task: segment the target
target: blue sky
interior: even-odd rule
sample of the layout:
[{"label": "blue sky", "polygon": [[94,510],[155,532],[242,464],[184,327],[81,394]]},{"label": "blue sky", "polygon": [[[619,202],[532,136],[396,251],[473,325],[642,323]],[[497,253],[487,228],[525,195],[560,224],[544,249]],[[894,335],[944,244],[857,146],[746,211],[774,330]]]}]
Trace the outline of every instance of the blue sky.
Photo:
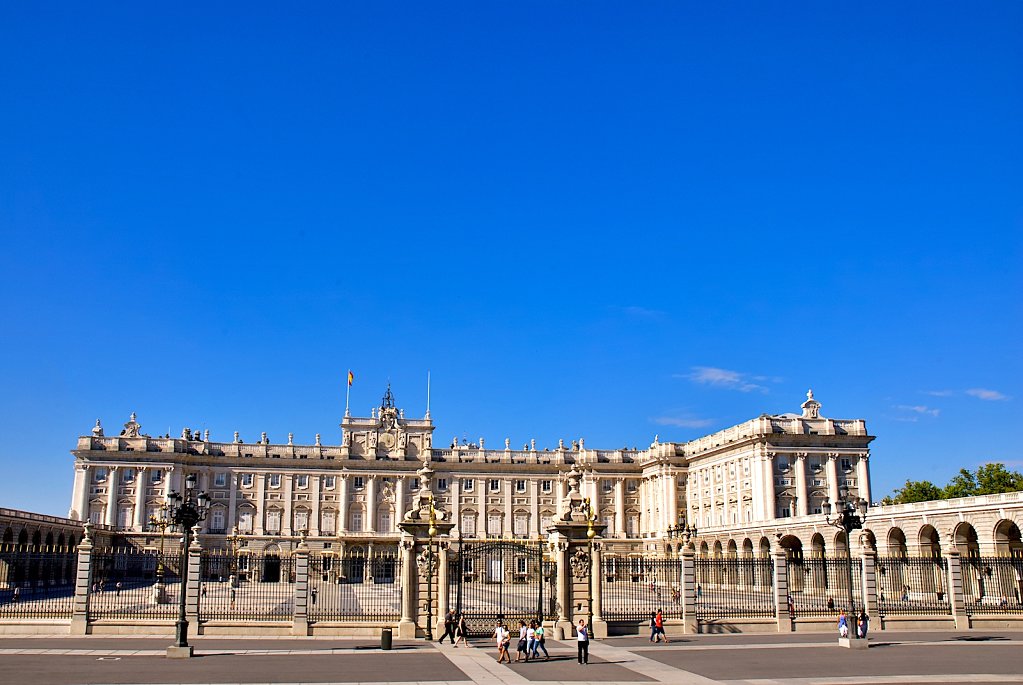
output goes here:
[{"label": "blue sky", "polygon": [[423,414],[429,369],[439,443],[456,436],[554,447],[560,437],[608,448],[690,439],[759,415],[796,410],[811,386],[829,417],[866,419],[874,436],[873,483],[878,498],[908,478],[944,481],[960,468],[995,459],[1023,466],[1019,447],[1023,270],[1023,6],[1018,3],[795,3],[407,2],[157,6],[132,4],[6,3],[0,10],[0,444],[0,505],[65,515],[70,498],[73,446],[99,416],[112,433],[136,410],[145,432],[179,434],[183,426],[209,428],[214,439],[271,437],[338,442],[346,369],[354,369],[353,411],[366,415],[389,382],[410,416]]}]

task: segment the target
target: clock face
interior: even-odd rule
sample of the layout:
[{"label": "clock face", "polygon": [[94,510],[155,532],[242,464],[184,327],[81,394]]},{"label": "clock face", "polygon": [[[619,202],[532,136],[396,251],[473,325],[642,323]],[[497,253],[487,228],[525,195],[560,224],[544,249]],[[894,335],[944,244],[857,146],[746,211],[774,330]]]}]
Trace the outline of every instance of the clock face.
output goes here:
[{"label": "clock face", "polygon": [[389,449],[393,447],[395,443],[395,436],[391,433],[382,433],[379,437],[379,445],[385,449]]}]

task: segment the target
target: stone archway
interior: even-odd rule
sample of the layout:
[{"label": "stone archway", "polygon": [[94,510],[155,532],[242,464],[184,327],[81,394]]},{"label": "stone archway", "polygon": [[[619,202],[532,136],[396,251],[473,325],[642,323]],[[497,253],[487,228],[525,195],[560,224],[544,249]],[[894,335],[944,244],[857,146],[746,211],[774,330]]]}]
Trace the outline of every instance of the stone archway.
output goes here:
[{"label": "stone archway", "polygon": [[886,542],[887,554],[892,557],[905,558],[908,556],[908,548],[906,536],[902,529],[897,527],[894,527],[889,530]]},{"label": "stone archway", "polygon": [[973,525],[967,522],[962,522],[957,525],[953,531],[953,544],[963,557],[972,558],[976,558],[980,556],[979,538],[976,530]]},{"label": "stone archway", "polygon": [[[928,524],[921,528],[918,535],[919,555],[922,558],[936,558],[941,556],[940,536],[934,526]],[[961,548],[959,552],[964,553],[965,548]]]}]

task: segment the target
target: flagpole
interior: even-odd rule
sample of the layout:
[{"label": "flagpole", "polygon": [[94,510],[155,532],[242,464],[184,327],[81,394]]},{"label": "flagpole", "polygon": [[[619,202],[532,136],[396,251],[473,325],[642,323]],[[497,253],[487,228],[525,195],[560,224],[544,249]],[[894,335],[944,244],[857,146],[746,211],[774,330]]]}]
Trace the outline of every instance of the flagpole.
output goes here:
[{"label": "flagpole", "polygon": [[429,420],[431,416],[430,415],[430,382],[431,378],[430,375],[430,371],[428,371],[427,396],[426,408],[425,419]]},{"label": "flagpole", "polygon": [[351,377],[351,373],[349,369],[349,373],[346,377],[346,401],[345,418],[350,417],[350,411],[349,407],[350,393],[351,383],[350,379]]}]

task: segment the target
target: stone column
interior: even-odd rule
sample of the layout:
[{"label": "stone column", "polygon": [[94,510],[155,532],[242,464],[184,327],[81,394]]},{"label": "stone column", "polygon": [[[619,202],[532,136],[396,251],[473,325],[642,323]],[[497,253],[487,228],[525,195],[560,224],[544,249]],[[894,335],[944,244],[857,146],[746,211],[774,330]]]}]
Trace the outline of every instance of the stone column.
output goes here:
[{"label": "stone column", "polygon": [[105,516],[105,524],[112,527],[118,526],[117,517],[118,485],[118,466],[109,466],[107,480],[107,498]]},{"label": "stone column", "polygon": [[338,534],[347,533],[349,529],[348,523],[349,503],[349,478],[348,474],[341,474],[339,477],[339,520],[337,529]]},{"label": "stone column", "polygon": [[609,633],[606,621],[602,618],[602,588],[601,583],[603,574],[602,569],[602,543],[595,541],[592,546],[591,563],[590,573],[591,577],[593,616],[593,638],[598,639],[605,639]]},{"label": "stone column", "polygon": [[304,637],[308,635],[308,612],[309,548],[303,536],[295,551],[295,581],[293,590],[294,594],[294,612],[292,628],[292,635]]},{"label": "stone column", "polygon": [[147,468],[143,466],[137,469],[135,481],[135,497],[134,524],[134,529],[138,532],[144,532],[146,495],[147,487],[146,476]]},{"label": "stone column", "polygon": [[556,602],[557,614],[557,620],[555,628],[555,639],[564,639],[572,635],[571,613],[572,609],[571,602],[571,570],[569,564],[569,546],[568,541],[558,537],[557,546],[557,562],[556,566],[557,576],[557,598]]},{"label": "stone column", "polygon": [[230,531],[237,525],[236,514],[238,487],[240,475],[233,472],[228,472],[229,491],[228,514],[225,528]]},{"label": "stone column", "polygon": [[696,584],[695,549],[688,545],[683,548],[681,556],[681,566],[682,586],[681,593],[683,624],[684,634],[694,634],[698,632],[698,624],[696,614]]},{"label": "stone column", "polygon": [[835,507],[839,499],[838,471],[837,468],[837,455],[833,454],[828,454],[826,466],[826,472],[828,483],[828,494],[831,505]]},{"label": "stone column", "polygon": [[563,479],[556,481],[558,496],[556,501],[557,507],[557,515],[560,517],[565,514],[565,505],[568,499],[568,494],[569,486],[568,481]]},{"label": "stone column", "polygon": [[165,470],[163,488],[163,500],[166,502],[170,493],[175,489],[173,485],[174,477],[178,467],[173,465]]},{"label": "stone column", "polygon": [[674,526],[678,520],[678,493],[677,474],[670,472],[667,476],[668,517],[667,526]]},{"label": "stone column", "polygon": [[857,462],[857,489],[858,495],[869,503],[871,502],[871,492],[868,455],[861,455]]},{"label": "stone column", "polygon": [[504,524],[502,528],[502,533],[501,537],[510,537],[513,532],[514,519],[513,514],[513,482],[511,478],[504,477],[505,495],[505,505]]},{"label": "stone column", "polygon": [[76,489],[78,512],[78,520],[83,521],[89,521],[92,480],[92,469],[88,465],[80,464],[76,468]]},{"label": "stone column", "polygon": [[377,530],[377,523],[376,516],[378,511],[377,494],[377,479],[375,475],[368,475],[366,481],[366,512],[365,530],[374,534]]},{"label": "stone column", "polygon": [[199,538],[201,530],[198,524],[192,528],[192,538],[187,553],[186,619],[195,627],[194,634],[198,635],[200,626],[198,618],[198,612],[200,596],[201,570],[201,553],[202,549]]},{"label": "stone column", "polygon": [[401,614],[398,629],[398,637],[402,639],[414,639],[416,635],[415,617],[417,604],[418,574],[414,558],[414,540],[411,536],[403,535],[400,545],[401,563],[401,581],[402,585],[401,600]]},{"label": "stone column", "polygon": [[254,515],[254,520],[253,533],[258,536],[264,534],[265,502],[265,495],[267,474],[263,473],[258,473],[255,475],[257,483],[256,501],[255,502],[256,511]]},{"label": "stone column", "polygon": [[[399,476],[396,478],[395,497],[395,514],[396,518],[395,525],[397,529],[397,524],[404,520],[405,512],[405,499],[406,495],[405,490],[406,480],[404,476]],[[460,525],[460,522],[456,521],[456,525]]]},{"label": "stone column", "polygon": [[537,479],[531,479],[527,481],[530,495],[531,514],[530,515],[530,524],[528,530],[530,537],[534,538],[542,533],[540,526],[540,481]]},{"label": "stone column", "polygon": [[777,518],[776,497],[776,490],[774,474],[774,454],[767,454],[764,460],[763,466],[764,480],[764,492],[765,512],[769,521]]},{"label": "stone column", "polygon": [[790,632],[794,630],[793,617],[789,609],[788,597],[789,593],[787,571],[787,560],[786,551],[779,547],[773,551],[774,589],[776,609],[777,632]]},{"label": "stone column", "polygon": [[948,579],[947,586],[949,593],[949,599],[956,630],[969,629],[970,621],[966,613],[964,584],[960,551],[951,549],[946,552],[948,571]]},{"label": "stone column", "polygon": [[797,493],[797,506],[794,514],[798,516],[805,516],[809,514],[808,490],[806,468],[806,454],[800,454],[795,457],[794,472],[794,477],[796,481]]},{"label": "stone column", "polygon": [[[862,602],[869,617],[878,617],[876,563],[877,554],[872,550],[868,549],[862,549],[861,553],[862,581],[861,585],[862,591]],[[880,628],[880,622],[876,625]]]},{"label": "stone column", "polygon": [[624,483],[624,478],[617,478],[614,485],[615,508],[614,533],[614,537],[624,537],[626,529],[625,510]]},{"label": "stone column", "polygon": [[289,536],[293,534],[293,510],[294,488],[294,474],[284,474],[283,502],[284,506],[282,526],[281,531],[283,536]]},{"label": "stone column", "polygon": [[435,639],[439,639],[443,632],[443,621],[449,609],[448,586],[448,564],[449,560],[448,543],[444,541],[437,541],[437,572],[433,580],[436,584],[433,590],[437,601],[437,611],[435,616],[433,632]]},{"label": "stone column", "polygon": [[460,480],[455,476],[451,476],[450,481],[451,511],[451,520],[455,527],[453,535],[457,535],[457,531],[461,531],[460,504]]},{"label": "stone column", "polygon": [[321,523],[320,519],[321,479],[321,475],[314,475],[310,477],[310,489],[311,507],[309,527],[309,535],[314,536],[318,536],[321,534],[320,529]]},{"label": "stone column", "polygon": [[77,571],[72,615],[70,627],[70,635],[84,635],[89,633],[88,617],[91,587],[93,580],[91,561],[93,546],[90,529],[90,525],[86,520],[84,536],[78,546]]}]

